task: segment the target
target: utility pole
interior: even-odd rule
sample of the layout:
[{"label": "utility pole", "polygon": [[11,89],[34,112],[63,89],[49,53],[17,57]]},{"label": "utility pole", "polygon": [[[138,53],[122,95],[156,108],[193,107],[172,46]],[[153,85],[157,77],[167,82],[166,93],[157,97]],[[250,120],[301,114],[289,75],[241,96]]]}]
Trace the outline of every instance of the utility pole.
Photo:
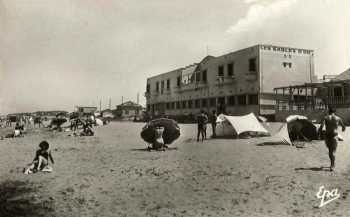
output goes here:
[{"label": "utility pole", "polygon": [[109,109],[111,109],[111,98],[109,98]]},{"label": "utility pole", "polygon": [[122,95],[122,105],[124,100],[123,96]]},{"label": "utility pole", "polygon": [[101,105],[102,103],[100,99],[100,110],[99,108],[100,112],[101,114]]}]

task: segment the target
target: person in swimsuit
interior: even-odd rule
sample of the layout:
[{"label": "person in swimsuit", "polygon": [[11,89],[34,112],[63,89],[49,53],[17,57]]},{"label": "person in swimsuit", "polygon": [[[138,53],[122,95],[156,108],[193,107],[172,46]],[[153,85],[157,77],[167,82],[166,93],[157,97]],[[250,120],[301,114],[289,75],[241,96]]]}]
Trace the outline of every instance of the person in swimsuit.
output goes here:
[{"label": "person in swimsuit", "polygon": [[155,129],[155,134],[154,141],[152,145],[153,150],[154,149],[161,150],[165,150],[165,146],[163,136],[164,130],[165,128],[161,126],[156,126]]},{"label": "person in swimsuit", "polygon": [[335,165],[335,154],[337,147],[337,140],[338,134],[337,130],[339,125],[343,126],[342,127],[342,131],[344,132],[346,128],[341,118],[336,115],[335,114],[336,110],[332,108],[329,108],[329,114],[324,117],[318,131],[321,135],[323,126],[325,125],[326,129],[324,139],[326,144],[329,151],[329,157],[331,162],[330,171],[334,171]]},{"label": "person in swimsuit", "polygon": [[201,112],[197,117],[197,142],[199,142],[199,138],[201,134],[202,139],[202,143],[205,138],[206,140],[206,127],[208,120],[208,118],[204,111],[205,110],[201,110]]},{"label": "person in swimsuit", "polygon": [[54,161],[50,150],[49,149],[49,144],[47,141],[43,141],[39,144],[39,148],[36,152],[35,158],[34,159],[27,169],[23,172],[26,174],[34,173],[38,171],[50,172],[53,170],[52,169],[49,165],[49,159],[54,165]]}]

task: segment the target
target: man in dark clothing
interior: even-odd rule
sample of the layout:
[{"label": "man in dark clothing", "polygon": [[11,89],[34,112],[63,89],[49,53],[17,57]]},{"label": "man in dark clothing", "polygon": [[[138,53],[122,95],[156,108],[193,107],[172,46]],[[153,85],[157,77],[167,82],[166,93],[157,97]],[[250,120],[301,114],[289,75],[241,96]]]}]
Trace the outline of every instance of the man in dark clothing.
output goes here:
[{"label": "man in dark clothing", "polygon": [[201,112],[197,117],[198,130],[197,133],[197,142],[199,142],[199,140],[200,134],[202,137],[202,142],[205,138],[205,131],[206,125],[208,121],[208,118],[204,111],[205,110],[201,110]]},{"label": "man in dark clothing", "polygon": [[329,151],[329,157],[331,162],[330,171],[334,171],[335,165],[335,154],[337,147],[338,132],[337,131],[338,126],[341,125],[342,127],[342,131],[345,131],[345,126],[341,118],[335,115],[336,110],[332,108],[329,108],[329,114],[324,117],[322,121],[319,129],[319,133],[322,133],[322,129],[325,124],[326,128],[325,137],[324,139]]},{"label": "man in dark clothing", "polygon": [[212,131],[212,138],[215,138],[216,136],[216,125],[217,115],[215,110],[213,110],[212,113],[211,121]]}]

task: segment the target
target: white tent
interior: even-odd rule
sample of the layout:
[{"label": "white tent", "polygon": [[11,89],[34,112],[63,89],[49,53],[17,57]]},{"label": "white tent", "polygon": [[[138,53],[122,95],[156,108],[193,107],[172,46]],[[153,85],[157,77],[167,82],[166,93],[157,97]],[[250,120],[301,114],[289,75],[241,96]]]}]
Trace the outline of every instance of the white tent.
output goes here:
[{"label": "white tent", "polygon": [[236,135],[237,136],[243,133],[253,133],[256,135],[269,135],[269,133],[261,124],[257,119],[253,113],[250,113],[250,114],[242,116],[234,116],[222,115],[224,114],[219,115],[217,119],[216,134],[218,136],[232,136]]},{"label": "white tent", "polygon": [[103,121],[101,119],[97,118],[96,119],[96,125],[98,126],[102,126],[103,125]]},{"label": "white tent", "polygon": [[283,123],[278,129],[276,133],[275,133],[270,137],[266,137],[260,140],[261,144],[260,142],[259,145],[292,145],[292,143],[289,137],[287,123]]}]

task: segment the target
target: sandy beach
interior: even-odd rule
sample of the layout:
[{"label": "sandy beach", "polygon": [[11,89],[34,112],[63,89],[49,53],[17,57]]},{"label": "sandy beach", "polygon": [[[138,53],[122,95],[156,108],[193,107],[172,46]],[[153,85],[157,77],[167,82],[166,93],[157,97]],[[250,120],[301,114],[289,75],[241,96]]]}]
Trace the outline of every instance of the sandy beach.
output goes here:
[{"label": "sandy beach", "polygon": [[[305,144],[305,148],[283,145],[270,145],[260,146],[261,139],[211,139],[197,143],[195,139],[196,125],[180,125],[182,135],[166,152],[146,151],[146,144],[139,136],[143,123],[113,122],[108,125],[96,128],[96,135],[92,137],[70,137],[68,132],[59,133],[43,129],[29,129],[27,135],[22,138],[5,139],[0,141],[0,216],[68,216],[72,217],[83,216],[122,216],[159,216],[163,217],[172,216],[277,216],[350,216],[349,196],[350,190],[350,149],[349,144],[350,136],[344,134],[345,140],[337,147],[336,172],[328,172],[329,163],[327,149],[322,141],[315,141]],[[46,139],[50,144],[55,161],[53,173],[39,173],[25,176],[21,171],[33,159],[38,143]],[[341,197],[320,208],[320,200],[316,196],[321,185],[330,190],[337,188]],[[0,133],[5,134],[6,130],[2,129]]]}]

